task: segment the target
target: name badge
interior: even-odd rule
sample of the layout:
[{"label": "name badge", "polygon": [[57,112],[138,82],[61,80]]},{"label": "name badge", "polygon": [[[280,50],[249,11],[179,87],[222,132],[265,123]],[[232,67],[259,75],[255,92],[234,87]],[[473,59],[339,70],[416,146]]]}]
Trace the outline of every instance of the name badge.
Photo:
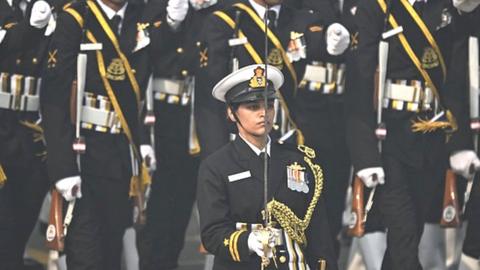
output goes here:
[{"label": "name badge", "polygon": [[251,176],[251,172],[249,171],[245,171],[243,172],[231,175],[228,176],[228,178],[229,182],[233,182],[248,178],[252,177]]},{"label": "name badge", "polygon": [[401,26],[395,28],[390,30],[383,33],[382,32],[382,37],[383,39],[387,39],[391,37],[399,34],[403,32],[403,27]]},{"label": "name badge", "polygon": [[101,43],[84,43],[80,45],[80,50],[83,51],[91,51],[102,50],[103,46],[103,44]]},{"label": "name badge", "polygon": [[248,43],[248,41],[247,37],[242,37],[244,38],[233,38],[228,40],[228,43],[230,47],[236,46],[243,45],[247,43]]}]

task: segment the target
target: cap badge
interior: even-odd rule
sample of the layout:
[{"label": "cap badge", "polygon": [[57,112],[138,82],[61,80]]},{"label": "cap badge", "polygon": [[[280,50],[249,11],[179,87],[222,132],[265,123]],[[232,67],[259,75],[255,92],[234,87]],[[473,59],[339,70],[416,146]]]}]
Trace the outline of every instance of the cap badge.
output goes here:
[{"label": "cap badge", "polygon": [[265,71],[262,67],[258,66],[258,67],[254,69],[254,75],[250,80],[249,86],[252,88],[262,88],[266,87],[266,84]]}]

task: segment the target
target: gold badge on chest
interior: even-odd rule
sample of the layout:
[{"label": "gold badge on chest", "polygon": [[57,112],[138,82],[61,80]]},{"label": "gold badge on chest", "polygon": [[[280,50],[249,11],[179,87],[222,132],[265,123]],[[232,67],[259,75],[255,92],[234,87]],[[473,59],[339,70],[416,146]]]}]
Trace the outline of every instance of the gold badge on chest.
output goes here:
[{"label": "gold badge on chest", "polygon": [[424,50],[422,58],[422,67],[426,69],[430,69],[435,68],[439,66],[439,58],[437,54],[434,50],[434,49],[430,47],[426,47]]},{"label": "gold badge on chest", "polygon": [[120,58],[113,58],[107,69],[107,72],[106,77],[110,80],[116,81],[120,81],[125,80],[125,68]]},{"label": "gold badge on chest", "polygon": [[272,48],[267,58],[267,63],[270,65],[277,67],[278,69],[282,69],[283,67],[283,61],[282,54],[280,50],[276,48]]}]

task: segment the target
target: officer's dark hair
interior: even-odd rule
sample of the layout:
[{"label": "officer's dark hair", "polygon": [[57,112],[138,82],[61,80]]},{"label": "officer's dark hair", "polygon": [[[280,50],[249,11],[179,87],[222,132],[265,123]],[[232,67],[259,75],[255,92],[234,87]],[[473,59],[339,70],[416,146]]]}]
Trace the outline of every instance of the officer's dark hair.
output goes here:
[{"label": "officer's dark hair", "polygon": [[233,116],[236,121],[237,122],[232,121],[228,115],[228,110],[227,113],[227,119],[232,126],[231,130],[233,134],[234,133],[238,132],[238,127],[237,129],[236,123],[238,123],[241,127],[242,125],[242,124],[238,117],[236,113],[238,110],[241,103],[234,103],[230,102],[228,103],[227,104],[227,109],[228,107],[231,111]]},{"label": "officer's dark hair", "polygon": [[226,105],[231,109],[232,112],[236,112],[238,109],[241,103],[230,103]]}]

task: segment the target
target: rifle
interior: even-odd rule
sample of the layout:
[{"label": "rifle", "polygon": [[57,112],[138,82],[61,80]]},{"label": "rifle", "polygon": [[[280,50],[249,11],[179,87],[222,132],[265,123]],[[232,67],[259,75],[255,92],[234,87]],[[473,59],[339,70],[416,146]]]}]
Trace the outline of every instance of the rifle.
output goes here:
[{"label": "rifle", "polygon": [[55,189],[57,188],[52,188],[51,193],[51,199],[49,219],[48,225],[46,233],[46,247],[49,249],[61,252],[63,251],[65,246],[64,241],[65,238],[63,225],[63,200],[62,195]]},{"label": "rifle", "polygon": [[237,57],[235,55],[236,47],[240,45],[245,44],[247,41],[245,37],[244,38],[240,38],[239,36],[240,26],[239,27],[240,21],[241,12],[242,11],[238,10],[235,13],[235,27],[234,31],[233,36],[228,42],[229,42],[229,46],[232,47],[230,53],[230,61],[229,65],[231,69],[231,73],[239,69],[239,61]]},{"label": "rifle", "polygon": [[[152,74],[149,78],[147,87],[145,95],[146,115],[144,119],[144,123],[149,129],[149,131],[150,143],[153,149],[155,149],[155,127],[156,117],[154,113],[154,109],[153,88],[153,76]],[[145,162],[148,163],[145,165],[149,166],[149,162]]]},{"label": "rifle", "polygon": [[452,170],[448,169],[446,172],[445,181],[445,187],[443,205],[442,217],[440,223],[441,227],[459,227],[461,223],[459,215],[460,211],[459,210],[459,205],[456,184],[456,176]]},{"label": "rifle", "polygon": [[[479,114],[480,110],[479,103],[480,88],[479,67],[479,41],[477,37],[471,36],[469,39],[469,90],[470,115],[471,121],[470,126],[473,132],[473,137],[474,149],[477,154],[478,152],[478,138],[480,131],[480,119]],[[466,206],[469,200],[475,176],[473,173],[472,179],[467,179],[467,185],[466,190],[464,194],[464,203],[462,212],[465,213]]]},{"label": "rifle", "polygon": [[134,205],[134,211],[133,215],[134,223],[134,228],[137,230],[141,229],[146,223],[146,203],[147,201],[143,192],[139,192],[138,194],[133,197]]},{"label": "rifle", "polygon": [[[134,152],[134,146],[131,145],[130,148],[131,163],[132,169],[132,178],[131,182],[134,186],[133,191],[131,185],[130,191],[133,198],[134,205],[133,210],[133,217],[134,227],[137,231],[143,228],[146,223],[146,212],[147,204],[150,193],[150,187],[149,183],[144,183],[144,180],[151,177],[149,174],[146,164],[147,161],[140,163],[143,168],[139,169],[139,163]],[[151,180],[145,180],[149,182]]]},{"label": "rifle", "polygon": [[[390,14],[391,5],[391,1],[387,1],[387,10],[384,22],[384,32],[383,32],[379,43],[378,58],[378,77],[376,81],[378,86],[376,103],[377,115],[376,119],[377,125],[375,132],[378,142],[377,148],[380,154],[382,151],[382,141],[384,141],[387,135],[387,131],[386,126],[382,119],[383,103],[387,72],[388,62],[389,44],[387,39],[402,32],[404,30],[401,26],[397,28],[386,31]],[[369,212],[373,205],[373,200],[376,190],[375,186],[371,191],[365,207],[365,210],[358,213],[364,213],[361,220],[359,215],[357,217],[359,225],[354,226],[353,229],[357,226],[364,226],[366,222]],[[354,196],[359,195],[365,188],[363,183],[358,183],[357,194],[354,187]],[[364,232],[364,228],[358,227],[355,232],[357,237],[363,236]],[[355,199],[352,202],[356,208],[364,206],[362,205],[358,205]],[[372,176],[374,181],[378,180],[376,174]]]},{"label": "rifle", "polygon": [[363,221],[364,219],[364,191],[365,187],[361,179],[356,175],[353,184],[352,201],[351,218],[348,230],[348,235],[354,237],[360,237],[364,235],[365,231],[365,225]]}]

